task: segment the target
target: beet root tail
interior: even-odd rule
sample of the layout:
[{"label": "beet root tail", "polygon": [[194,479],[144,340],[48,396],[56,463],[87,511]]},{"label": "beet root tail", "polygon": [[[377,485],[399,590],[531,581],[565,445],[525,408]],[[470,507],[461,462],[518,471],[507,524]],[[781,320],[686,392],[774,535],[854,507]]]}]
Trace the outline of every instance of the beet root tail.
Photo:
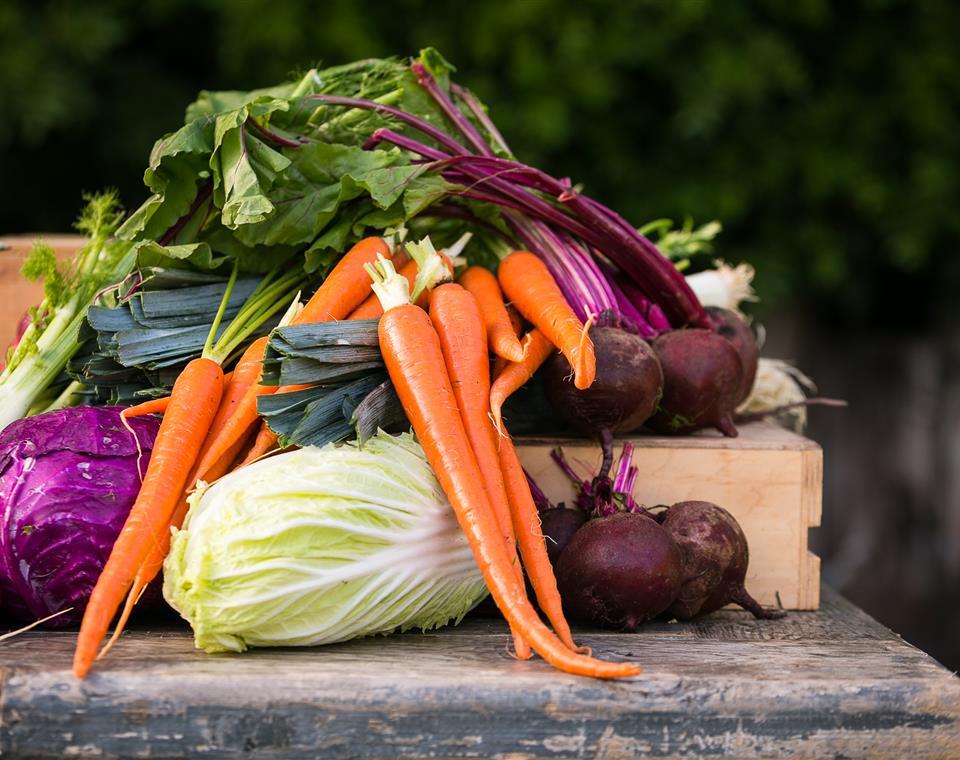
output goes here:
[{"label": "beet root tail", "polygon": [[730,601],[742,607],[753,614],[756,619],[780,619],[786,616],[787,612],[782,609],[763,607],[746,591],[745,587],[741,586],[731,597]]}]

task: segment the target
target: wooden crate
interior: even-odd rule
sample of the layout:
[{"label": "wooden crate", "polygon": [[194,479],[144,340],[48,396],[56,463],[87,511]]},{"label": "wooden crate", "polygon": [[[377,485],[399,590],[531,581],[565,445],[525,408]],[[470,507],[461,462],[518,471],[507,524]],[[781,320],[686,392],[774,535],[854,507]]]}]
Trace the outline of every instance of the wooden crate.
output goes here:
[{"label": "wooden crate", "polygon": [[[755,423],[741,427],[740,436],[732,440],[711,432],[679,437],[631,437],[635,449],[633,461],[639,469],[636,497],[643,505],[669,504],[685,500],[703,500],[717,503],[732,513],[743,527],[751,551],[746,587],[762,604],[773,605],[779,600],[786,609],[809,610],[819,607],[820,559],[808,551],[808,529],[820,525],[822,497],[822,451],[817,443],[771,423]],[[559,445],[580,474],[595,473],[601,460],[600,446],[585,440],[518,438],[519,452],[523,465],[553,502],[568,501],[573,497],[573,486],[550,458],[550,450]],[[618,456],[623,444],[620,440],[614,445]]]}]

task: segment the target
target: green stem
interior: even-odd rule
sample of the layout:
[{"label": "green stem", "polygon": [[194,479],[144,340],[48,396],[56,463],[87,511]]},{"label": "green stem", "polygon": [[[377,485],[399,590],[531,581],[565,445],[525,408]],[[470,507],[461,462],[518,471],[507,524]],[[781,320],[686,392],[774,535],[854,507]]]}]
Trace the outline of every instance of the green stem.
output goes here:
[{"label": "green stem", "polygon": [[[315,126],[315,133],[320,134],[335,129],[350,127],[352,124],[361,122],[370,117],[370,111],[357,108],[351,108],[332,118],[326,120]],[[400,102],[403,94],[403,89],[397,89],[370,101],[383,105],[393,106]],[[319,106],[307,122],[311,123],[314,116],[325,106]]]},{"label": "green stem", "polygon": [[[272,307],[279,302],[280,306],[286,305],[280,297],[292,290],[290,298],[301,283],[302,275],[298,270],[293,270],[266,288],[257,287],[223,333],[217,340],[214,350],[219,356],[227,356],[231,351],[224,351],[225,346],[235,347],[236,343],[248,336],[277,310]],[[265,318],[260,315],[265,309],[269,312]],[[271,279],[274,273],[270,273],[264,280]],[[254,323],[253,329],[249,329],[249,323]]]},{"label": "green stem", "polygon": [[[280,298],[264,299],[264,306],[251,317],[247,317],[241,322],[242,327],[232,339],[225,342],[222,335],[218,344],[217,355],[225,359],[265,323],[269,319],[277,313],[288,306],[290,301],[301,287],[299,282],[286,291]],[[235,319],[233,323],[238,323],[239,319]]]},{"label": "green stem", "polygon": [[45,408],[44,412],[48,412],[76,405],[74,397],[86,389],[86,386],[78,381],[72,381],[50,405]]},{"label": "green stem", "polygon": [[237,278],[239,266],[235,262],[222,299],[209,333],[205,342],[201,356],[209,359],[213,349],[215,339]]}]

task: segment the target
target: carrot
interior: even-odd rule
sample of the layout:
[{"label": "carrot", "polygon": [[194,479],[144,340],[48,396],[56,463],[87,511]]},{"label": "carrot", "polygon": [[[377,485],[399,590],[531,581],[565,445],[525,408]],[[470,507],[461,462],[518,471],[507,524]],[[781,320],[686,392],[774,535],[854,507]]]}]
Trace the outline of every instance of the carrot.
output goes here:
[{"label": "carrot", "polygon": [[[441,286],[431,291],[429,300],[430,316],[439,338],[446,366],[466,433],[479,465],[485,487],[514,568],[522,583],[523,574],[516,550],[516,541],[497,450],[497,434],[489,418],[489,400],[490,382],[485,329],[479,306],[471,293],[459,285],[450,284]],[[530,647],[516,629],[512,629],[516,653],[521,660],[531,657]]]},{"label": "carrot", "polygon": [[121,411],[121,418],[126,419],[154,414],[164,414],[170,402],[170,396],[159,398],[151,399],[134,406],[127,407]]},{"label": "carrot", "polygon": [[556,282],[544,263],[534,254],[524,251],[515,251],[500,262],[498,273],[499,282],[505,294],[524,317],[542,332],[565,356],[574,370],[574,384],[579,389],[586,389],[592,384],[596,373],[596,363],[593,345],[588,333],[588,327],[582,324],[566,301]]},{"label": "carrot", "polygon": [[239,463],[238,467],[242,467],[252,463],[265,455],[277,447],[278,443],[278,436],[263,422],[252,446]]},{"label": "carrot", "polygon": [[82,622],[72,667],[77,678],[83,678],[91,667],[98,648],[119,606],[132,585],[151,546],[160,544],[168,531],[171,517],[176,508],[204,439],[220,404],[223,387],[223,373],[218,363],[207,358],[199,358],[191,361],[177,379],[157,436],[141,489],[90,597]]},{"label": "carrot", "polygon": [[503,296],[496,277],[491,271],[479,266],[471,266],[461,275],[458,282],[474,295],[480,307],[486,329],[490,351],[501,358],[516,362],[522,361],[523,355],[521,346],[503,300]]},{"label": "carrot", "polygon": [[523,340],[524,356],[522,362],[512,362],[502,369],[493,382],[490,395],[490,407],[496,429],[502,432],[502,406],[512,394],[526,383],[553,352],[556,347],[535,327]]},{"label": "carrot", "polygon": [[[522,335],[523,320],[518,311],[511,305],[507,305],[506,308],[511,325],[518,340]],[[494,355],[493,364],[491,371],[491,377],[496,378],[511,361],[498,355]]]},{"label": "carrot", "polygon": [[313,296],[294,320],[294,324],[313,323],[340,320],[344,319],[366,299],[370,293],[370,281],[364,270],[365,264],[376,262],[379,255],[389,258],[391,254],[390,248],[381,237],[368,237],[355,244],[333,269]]},{"label": "carrot", "polygon": [[508,497],[511,516],[524,566],[539,603],[561,641],[571,650],[578,651],[564,615],[553,569],[547,554],[538,511],[534,502],[521,464],[511,439],[507,435],[500,441],[499,460]]},{"label": "carrot", "polygon": [[[207,455],[214,442],[233,418],[237,409],[251,389],[257,385],[260,377],[262,362],[267,347],[268,337],[263,335],[248,346],[237,363],[229,383],[225,388],[220,406],[207,434],[198,458],[200,463],[205,463],[208,470],[212,463],[207,461]],[[201,470],[198,463],[197,478],[207,475],[206,470]]]},{"label": "carrot", "polygon": [[[153,414],[163,414],[166,410],[171,398],[169,395],[161,398],[151,399],[134,406],[127,407],[121,411],[121,416],[125,419]],[[224,374],[223,382],[225,399],[233,377],[233,371]]]},{"label": "carrot", "polygon": [[465,431],[444,361],[440,340],[427,313],[409,302],[403,279],[402,298],[390,288],[392,267],[386,261],[375,286],[385,310],[378,327],[381,349],[388,372],[412,426],[469,542],[487,586],[504,616],[543,657],[556,667],[570,673],[607,678],[637,675],[641,671],[636,665],[625,663],[607,663],[570,651],[540,620],[530,603],[513,567],[485,489],[477,460]]}]

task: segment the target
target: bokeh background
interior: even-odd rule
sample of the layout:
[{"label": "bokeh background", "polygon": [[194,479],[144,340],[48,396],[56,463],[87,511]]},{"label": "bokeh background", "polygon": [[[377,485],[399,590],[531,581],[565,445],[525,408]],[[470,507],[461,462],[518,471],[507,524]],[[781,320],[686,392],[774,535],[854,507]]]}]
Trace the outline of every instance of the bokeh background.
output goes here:
[{"label": "bokeh background", "polygon": [[814,537],[826,580],[889,626],[954,669],[960,668],[960,185],[960,6],[945,0],[763,1],[522,0],[447,4],[424,0],[89,0],[85,2],[2,0],[0,12],[0,232],[66,231],[76,216],[82,191],[116,186],[129,209],[143,200],[142,173],[153,140],[180,125],[184,107],[200,89],[248,89],[272,84],[317,63],[333,64],[368,56],[406,55],[433,44],[458,66],[457,79],[480,94],[519,157],[556,175],[568,176],[639,224],[657,217],[723,222],[717,255],[754,264],[760,301],[751,311],[767,328],[765,355],[791,359],[818,381],[822,394],[850,400],[848,410],[812,410],[809,434],[825,446],[825,521]]}]

